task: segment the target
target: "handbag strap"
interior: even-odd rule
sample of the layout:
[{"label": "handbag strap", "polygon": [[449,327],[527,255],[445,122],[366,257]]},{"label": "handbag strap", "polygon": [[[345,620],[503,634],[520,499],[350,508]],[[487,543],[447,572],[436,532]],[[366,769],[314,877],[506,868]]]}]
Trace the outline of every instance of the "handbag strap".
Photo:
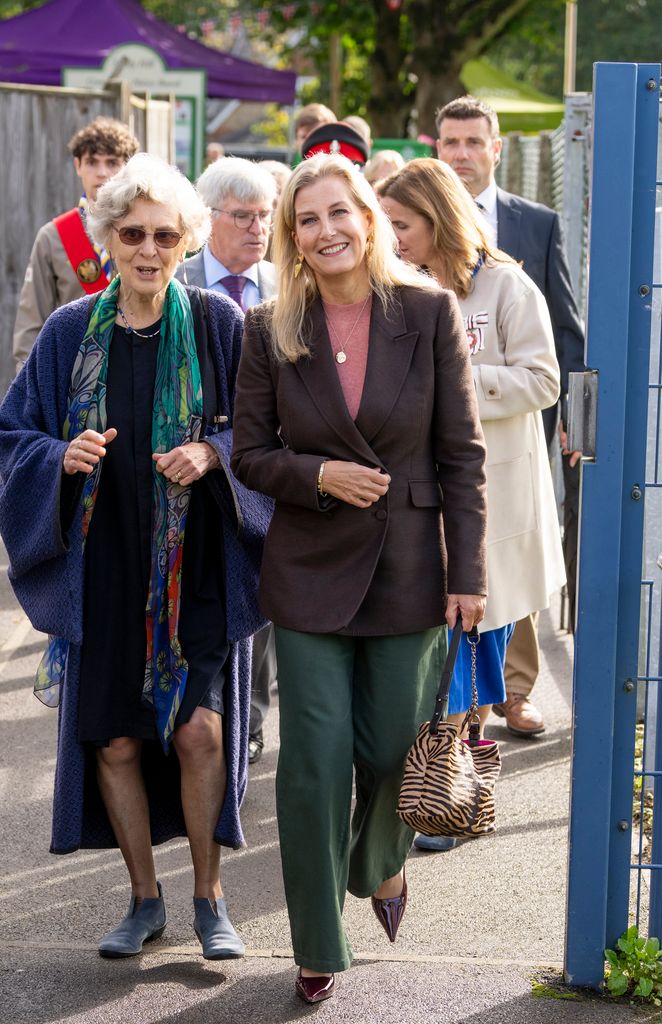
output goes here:
[{"label": "handbag strap", "polygon": [[[458,616],[452,635],[437,694],[434,711],[429,724],[429,735],[436,735],[440,721],[446,722],[448,713],[449,694],[454,667],[463,633],[461,616]],[[480,638],[475,625],[467,635],[468,641],[473,645],[478,643]]]}]

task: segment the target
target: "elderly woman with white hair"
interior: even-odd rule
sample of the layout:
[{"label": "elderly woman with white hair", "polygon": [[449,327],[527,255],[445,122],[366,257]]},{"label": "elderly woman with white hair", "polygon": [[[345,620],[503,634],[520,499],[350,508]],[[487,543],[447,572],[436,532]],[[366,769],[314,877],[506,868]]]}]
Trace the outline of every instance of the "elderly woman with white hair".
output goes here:
[{"label": "elderly woman with white hair", "polygon": [[232,411],[243,315],[230,299],[183,286],[173,276],[187,249],[203,245],[210,228],[210,214],[190,183],[177,170],[146,154],[137,154],[100,192],[87,220],[93,237],[112,255],[117,274],[104,292],[61,307],[48,318],[30,358],[0,407],[0,527],[10,555],[12,584],[34,626],[52,635],[34,687],[42,702],[60,709],[53,821],[52,852],[119,846],[130,876],[132,894],[128,916],[102,939],[99,950],[103,957],[132,957],[167,924],[163,895],[155,873],[152,844],[187,835],[194,869],[194,927],[208,959],[240,958],[245,950],[229,920],[219,878],[220,844],[238,848],[243,842],[238,812],[245,785],[248,718],[250,637],[262,624],[255,601],[255,566],[268,509],[263,499],[248,493],[232,477],[228,467]]}]

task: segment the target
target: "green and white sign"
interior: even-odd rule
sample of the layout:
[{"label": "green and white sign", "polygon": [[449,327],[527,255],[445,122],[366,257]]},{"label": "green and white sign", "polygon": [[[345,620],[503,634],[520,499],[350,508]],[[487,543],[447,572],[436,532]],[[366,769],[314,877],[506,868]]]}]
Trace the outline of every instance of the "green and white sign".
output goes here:
[{"label": "green and white sign", "polygon": [[175,129],[176,164],[192,180],[201,172],[205,132],[204,119],[206,95],[206,72],[202,69],[169,69],[158,52],[142,44],[130,43],[119,45],[111,50],[100,67],[65,67],[62,71],[62,84],[67,87],[87,89],[103,89],[110,80],[121,79],[128,81],[135,93],[148,93],[153,97],[167,97],[174,94],[176,98]]}]

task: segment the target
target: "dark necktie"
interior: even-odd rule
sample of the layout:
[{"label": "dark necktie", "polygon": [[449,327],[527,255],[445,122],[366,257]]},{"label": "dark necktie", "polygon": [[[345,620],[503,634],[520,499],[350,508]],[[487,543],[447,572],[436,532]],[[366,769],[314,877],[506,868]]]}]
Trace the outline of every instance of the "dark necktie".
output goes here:
[{"label": "dark necktie", "polygon": [[246,310],[243,299],[244,287],[249,279],[242,275],[227,275],[221,279],[221,282],[228,292],[229,296],[237,303],[245,313]]}]

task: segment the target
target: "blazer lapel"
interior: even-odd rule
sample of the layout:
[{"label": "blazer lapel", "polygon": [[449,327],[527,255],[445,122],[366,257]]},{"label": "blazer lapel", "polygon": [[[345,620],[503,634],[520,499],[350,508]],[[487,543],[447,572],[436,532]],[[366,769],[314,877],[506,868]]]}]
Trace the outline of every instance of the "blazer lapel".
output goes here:
[{"label": "blazer lapel", "polygon": [[298,359],[294,365],[319,412],[340,438],[366,462],[373,466],[382,464],[349,414],[334,361],[321,301],[317,296],[310,309],[312,327],[310,345],[312,356]]},{"label": "blazer lapel", "polygon": [[258,287],[261,301],[271,298],[275,294],[276,288],[276,274],[274,265],[264,260],[258,263]]},{"label": "blazer lapel", "polygon": [[515,259],[521,259],[520,248],[521,213],[511,205],[506,194],[498,189],[497,196],[497,246]]},{"label": "blazer lapel", "polygon": [[183,262],[183,278],[186,283],[192,286],[206,288],[206,281],[204,269],[203,250]]},{"label": "blazer lapel", "polygon": [[419,335],[419,331],[408,331],[400,298],[395,296],[386,316],[381,301],[375,296],[373,303],[370,330],[370,340],[364,389],[356,421],[356,426],[368,443],[372,442],[391,413],[400,393],[410,367],[413,354]]}]

